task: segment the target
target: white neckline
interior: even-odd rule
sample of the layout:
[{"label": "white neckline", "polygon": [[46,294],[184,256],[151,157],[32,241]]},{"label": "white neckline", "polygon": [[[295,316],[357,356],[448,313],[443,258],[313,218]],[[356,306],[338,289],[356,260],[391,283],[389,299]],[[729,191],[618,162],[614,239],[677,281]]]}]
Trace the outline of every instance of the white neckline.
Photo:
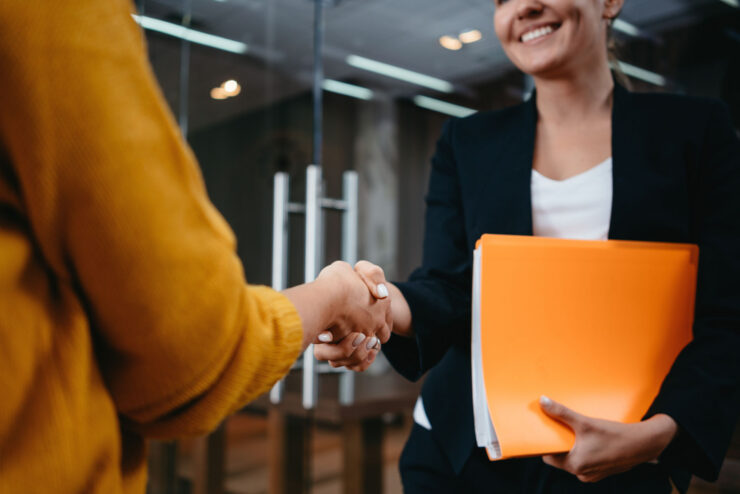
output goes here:
[{"label": "white neckline", "polygon": [[575,180],[589,175],[593,172],[600,169],[609,167],[606,165],[611,165],[612,161],[612,157],[611,156],[606,159],[600,163],[579,173],[562,180],[558,180],[550,178],[542,174],[533,168],[532,170],[533,174],[533,178],[539,178],[543,180],[551,183],[562,184],[571,182]]}]

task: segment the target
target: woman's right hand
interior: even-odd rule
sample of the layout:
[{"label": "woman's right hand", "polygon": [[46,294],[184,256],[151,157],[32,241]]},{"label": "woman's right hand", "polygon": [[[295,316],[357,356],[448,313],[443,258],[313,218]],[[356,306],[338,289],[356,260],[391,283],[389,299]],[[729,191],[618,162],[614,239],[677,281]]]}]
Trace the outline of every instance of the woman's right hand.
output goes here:
[{"label": "woman's right hand", "polygon": [[322,343],[338,343],[351,333],[359,333],[368,338],[376,337],[379,342],[384,343],[390,338],[392,323],[390,303],[387,297],[377,297],[370,293],[364,280],[346,262],[338,261],[326,267],[320,272],[315,282],[324,286],[327,290],[334,294],[330,321],[326,330],[319,334],[317,340]]},{"label": "woman's right hand", "polygon": [[388,297],[390,301],[391,309],[391,320],[389,324],[393,333],[405,337],[409,338],[414,336],[411,312],[407,302],[401,291],[394,285],[386,280],[383,269],[376,265],[366,260],[362,260],[355,264],[355,270],[360,277],[365,283],[368,289],[376,298],[380,299]]},{"label": "woman's right hand", "polygon": [[390,337],[391,327],[390,302],[386,299],[377,299],[371,295],[363,281],[348,263],[338,261],[324,268],[313,282],[289,288],[282,292],[294,305],[301,319],[304,332],[303,346],[304,350],[310,343],[336,343],[341,341],[351,333],[362,333],[367,338],[376,337],[383,343]]},{"label": "woman's right hand", "polygon": [[[355,266],[355,271],[366,287],[366,291],[378,300],[388,300],[390,304],[388,326],[393,332],[406,337],[412,337],[413,333],[411,329],[411,314],[407,303],[401,292],[393,285],[386,280],[382,268],[367,261],[360,261]],[[313,349],[317,359],[328,361],[334,367],[344,366],[354,371],[364,371],[374,360],[376,355],[380,349],[380,343],[385,343],[388,338],[379,337],[377,344],[372,339],[365,342],[354,339],[357,335],[353,333],[347,338],[335,344],[316,344]],[[320,341],[328,341],[332,336],[329,332],[319,335]]]}]

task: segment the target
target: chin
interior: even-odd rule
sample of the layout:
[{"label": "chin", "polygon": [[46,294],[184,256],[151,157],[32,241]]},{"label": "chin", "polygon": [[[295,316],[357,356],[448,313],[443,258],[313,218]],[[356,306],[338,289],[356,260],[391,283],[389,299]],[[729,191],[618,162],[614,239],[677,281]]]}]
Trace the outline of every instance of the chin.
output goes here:
[{"label": "chin", "polygon": [[521,71],[534,77],[552,77],[565,69],[565,64],[563,60],[550,57],[537,58],[537,59],[530,58],[525,61],[518,60],[515,64]]}]

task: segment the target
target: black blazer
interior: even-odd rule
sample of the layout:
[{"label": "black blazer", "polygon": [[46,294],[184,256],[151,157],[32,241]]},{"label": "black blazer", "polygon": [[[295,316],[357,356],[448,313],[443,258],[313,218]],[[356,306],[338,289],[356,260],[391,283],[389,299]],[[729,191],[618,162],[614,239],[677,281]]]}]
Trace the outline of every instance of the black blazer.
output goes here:
[{"label": "black blazer", "polygon": [[[646,417],[663,412],[674,418],[680,426],[679,434],[660,459],[682,492],[693,474],[712,480],[716,479],[740,410],[740,145],[724,105],[714,101],[671,95],[630,93],[616,85],[612,119],[613,194],[609,239],[697,243],[700,249],[694,339],[678,357]],[[446,122],[433,159],[428,193],[422,266],[413,273],[408,282],[398,284],[413,313],[414,339],[393,336],[382,348],[397,372],[415,381],[431,369],[422,389],[423,402],[435,437],[443,447],[458,474],[475,446],[471,388],[470,349],[471,266],[474,243],[484,233],[532,235],[530,183],[537,114],[535,98],[515,107]]]}]

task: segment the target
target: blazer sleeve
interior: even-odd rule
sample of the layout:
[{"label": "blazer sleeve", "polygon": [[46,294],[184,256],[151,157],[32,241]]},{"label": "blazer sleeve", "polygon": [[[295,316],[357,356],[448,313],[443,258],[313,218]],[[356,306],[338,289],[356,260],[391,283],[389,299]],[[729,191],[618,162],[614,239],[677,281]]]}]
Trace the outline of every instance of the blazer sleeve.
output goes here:
[{"label": "blazer sleeve", "polygon": [[395,335],[383,346],[384,352],[393,367],[407,379],[416,380],[438,363],[452,344],[469,338],[471,282],[471,247],[467,244],[459,176],[452,145],[456,120],[446,121],[433,158],[428,191],[426,198],[425,229],[422,266],[412,273],[407,282],[396,284],[410,306],[414,338],[406,338]]},{"label": "blazer sleeve", "polygon": [[732,126],[728,111],[721,103],[712,102],[704,132],[703,147],[697,159],[698,179],[694,221],[700,251],[693,341],[680,353],[647,415],[664,413],[674,418],[679,425],[679,434],[662,455],[661,462],[712,481],[717,477],[740,411],[740,144]]}]

